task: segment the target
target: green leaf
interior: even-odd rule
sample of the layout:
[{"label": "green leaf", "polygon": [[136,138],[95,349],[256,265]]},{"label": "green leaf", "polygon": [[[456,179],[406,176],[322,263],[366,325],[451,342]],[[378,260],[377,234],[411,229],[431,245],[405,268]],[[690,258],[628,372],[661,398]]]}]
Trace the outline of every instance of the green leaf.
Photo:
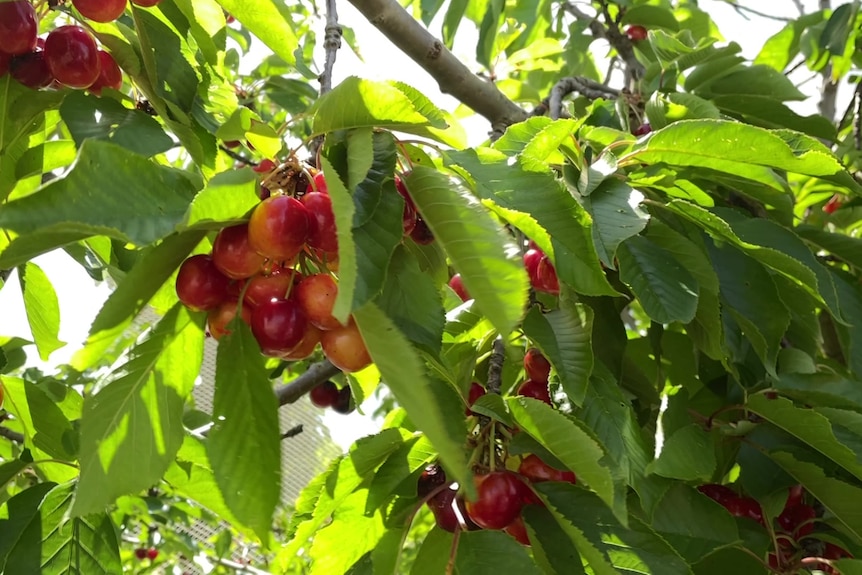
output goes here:
[{"label": "green leaf", "polygon": [[371,356],[385,381],[400,405],[406,410],[415,426],[424,433],[438,451],[447,468],[458,482],[465,486],[470,480],[465,457],[461,444],[463,440],[463,412],[443,412],[441,403],[429,387],[446,384],[426,377],[422,363],[416,352],[390,319],[372,302],[354,312],[354,317]]},{"label": "green leaf", "polygon": [[693,276],[701,290],[705,290],[716,295],[719,290],[719,283],[716,273],[709,260],[702,241],[698,244],[682,234],[654,218],[650,223],[645,234],[647,238],[668,252]]},{"label": "green leaf", "polygon": [[[55,234],[68,234],[82,238],[94,235],[104,235],[143,246],[169,234],[182,219],[194,192],[192,182],[180,171],[153,163],[114,144],[95,140],[87,140],[83,144],[73,169],[64,177],[50,183],[37,193],[6,204],[0,212],[0,225],[21,234],[38,232],[47,227]],[[73,240],[67,239],[54,245],[62,245]]]},{"label": "green leaf", "polygon": [[588,388],[590,375],[593,368],[593,353],[591,345],[593,314],[591,309],[581,304],[577,304],[569,297],[565,296],[560,299],[560,308],[543,314],[537,307],[532,307],[523,322],[523,329],[528,338],[535,343],[555,368],[566,394],[575,405],[582,405]]},{"label": "green leaf", "polygon": [[75,494],[73,482],[54,487],[45,496],[40,505],[38,515],[33,516],[15,547],[10,550],[5,567],[5,573],[39,573],[47,575],[75,573],[100,574],[110,575],[122,572],[117,532],[108,514],[104,512],[81,517],[67,517]]},{"label": "green leaf", "polygon": [[693,424],[674,430],[669,437],[665,437],[659,456],[647,466],[647,472],[657,474],[665,477],[690,481],[707,482],[712,476],[716,466],[716,460],[713,446],[709,436],[699,425]]},{"label": "green leaf", "polygon": [[453,188],[451,182],[442,174],[433,169],[417,166],[405,180],[409,192],[423,218],[449,257],[453,266],[461,275],[464,285],[483,313],[502,334],[509,334],[522,318],[524,304],[526,300],[528,279],[517,253],[500,227],[480,204],[467,194]]},{"label": "green leaf", "polygon": [[436,458],[436,452],[427,437],[423,436],[408,439],[394,452],[385,461],[374,474],[368,489],[368,495],[364,513],[370,516],[396,493],[413,497],[416,493],[414,482],[408,484],[410,491],[406,493],[403,487],[404,482],[414,474]]},{"label": "green leaf", "polygon": [[185,227],[200,229],[209,229],[218,230],[226,225],[237,224],[247,220],[248,215],[260,201],[256,189],[257,176],[251,169],[245,168],[238,170],[230,170],[215,175],[207,182],[207,186],[196,195],[188,208],[187,216],[184,223]]},{"label": "green leaf", "polygon": [[25,310],[32,334],[41,359],[45,362],[52,352],[64,346],[65,342],[59,340],[60,316],[57,295],[49,279],[39,266],[29,261],[23,268],[19,268],[19,280],[23,294]]},{"label": "green leaf", "polygon": [[640,5],[630,7],[625,11],[621,23],[624,24],[637,24],[649,28],[663,28],[676,33],[679,29],[679,24],[672,11],[660,6]]},{"label": "green leaf", "polygon": [[801,116],[785,105],[770,97],[744,94],[735,94],[728,96],[721,96],[713,98],[713,102],[726,113],[732,114],[739,117],[748,123],[765,128],[786,128],[806,133],[812,136],[829,140],[834,140],[836,136],[835,126],[823,116],[816,114],[808,116]]},{"label": "green leaf", "polygon": [[427,535],[419,548],[416,558],[410,571],[410,575],[438,575],[445,572],[452,543],[453,535],[441,529],[435,525]]},{"label": "green leaf", "polygon": [[800,402],[816,406],[825,406],[843,408],[851,407],[857,410],[862,410],[862,381],[828,373],[805,374],[797,373],[783,373],[773,385],[782,393]]},{"label": "green leaf", "polygon": [[[68,419],[80,419],[80,412],[66,416],[58,403],[48,393],[44,387],[25,381],[24,386],[28,409],[32,418],[33,430],[33,445],[46,453],[59,460],[73,461],[77,455],[78,439],[78,433]],[[76,391],[71,390],[67,392],[70,396],[76,396],[79,406],[82,399]]]},{"label": "green leaf", "polygon": [[697,92],[707,97],[719,95],[736,94],[754,95],[768,97],[781,102],[791,100],[803,101],[806,97],[782,72],[765,65],[754,65],[739,68],[728,74],[716,79],[705,86],[701,86]]},{"label": "green leaf", "polygon": [[590,195],[583,198],[584,206],[593,219],[592,233],[596,248],[600,258],[606,266],[615,269],[614,257],[618,246],[625,240],[640,233],[646,225],[650,216],[639,205],[644,198],[643,194],[616,179],[606,179]]},{"label": "green leaf", "polygon": [[299,44],[299,40],[294,30],[291,13],[288,7],[269,2],[240,0],[217,0],[225,11],[235,17],[240,23],[257,37],[271,50],[290,66],[295,62],[293,50]]},{"label": "green leaf", "polygon": [[[28,526],[38,524],[38,519],[39,508],[45,496],[56,484],[49,482],[43,482],[35,485],[16,494],[3,504],[3,516],[0,520],[0,529],[4,535],[0,542],[0,572],[6,573],[4,566],[9,553],[19,545],[28,545],[26,539],[22,542],[22,537],[36,537],[40,534],[37,528],[31,528],[28,532]],[[36,567],[34,572],[38,572],[38,565]]]},{"label": "green leaf", "polygon": [[830,232],[810,225],[802,225],[795,228],[795,232],[804,239],[813,244],[818,248],[825,250],[833,255],[842,259],[851,265],[858,269],[862,269],[862,239],[842,234]]},{"label": "green leaf", "polygon": [[502,573],[515,573],[527,575],[538,575],[543,573],[532,560],[524,547],[513,538],[502,531],[487,530],[465,531],[460,534],[455,564],[456,573],[467,575],[498,575]]},{"label": "green leaf", "polygon": [[358,279],[358,263],[356,247],[353,238],[352,230],[354,218],[357,210],[352,197],[349,193],[336,170],[326,155],[322,155],[320,159],[335,217],[339,258],[339,282],[338,293],[333,309],[333,316],[345,324],[353,308],[354,296]]},{"label": "green leaf", "polygon": [[37,174],[41,179],[42,174],[67,166],[72,163],[77,155],[77,147],[72,140],[53,140],[30,148],[17,160],[15,175],[17,179],[23,179]]},{"label": "green leaf", "polygon": [[213,405],[213,426],[207,440],[207,453],[216,479],[226,504],[240,522],[252,528],[263,542],[267,542],[271,531],[273,514],[279,501],[281,474],[281,455],[278,404],[265,369],[259,347],[250,330],[243,322],[233,321],[230,333],[219,341],[216,362],[216,381]]},{"label": "green leaf", "polygon": [[668,252],[645,236],[634,236],[622,243],[618,252],[620,273],[620,280],[629,285],[649,317],[659,323],[671,323],[675,321],[687,323],[693,320],[697,309],[699,287],[697,282],[687,269]]},{"label": "green leaf", "polygon": [[177,304],[158,324],[147,339],[137,346],[130,360],[113,374],[113,378],[97,393],[86,397],[81,423],[81,476],[73,509],[75,515],[80,516],[103,509],[119,496],[142,490],[158,482],[173,460],[183,441],[184,431],[182,420],[185,399],[192,390],[202,362],[203,332],[199,318],[193,318],[181,304]]},{"label": "green leaf", "polygon": [[522,517],[530,535],[533,557],[537,564],[547,573],[555,575],[581,575],[585,573],[580,555],[573,541],[555,520],[553,514],[545,508],[535,505],[528,505],[522,511]]},{"label": "green leaf", "polygon": [[535,399],[522,397],[514,397],[507,400],[510,411],[519,427],[541,444],[569,469],[576,473],[577,477],[587,483],[594,492],[610,507],[614,507],[614,487],[611,471],[599,462],[605,456],[603,448],[573,421],[544,403]]}]

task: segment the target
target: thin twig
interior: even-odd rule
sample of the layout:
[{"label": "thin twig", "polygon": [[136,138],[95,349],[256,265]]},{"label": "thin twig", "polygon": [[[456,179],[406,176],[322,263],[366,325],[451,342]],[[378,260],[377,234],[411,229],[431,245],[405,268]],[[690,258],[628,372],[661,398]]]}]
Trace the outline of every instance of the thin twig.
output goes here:
[{"label": "thin twig", "polygon": [[232,150],[223,144],[220,144],[218,148],[224,152],[233,159],[246,165],[253,166],[257,166],[258,162],[252,159],[246,157]]},{"label": "thin twig", "polygon": [[806,15],[805,14],[805,8],[803,3],[802,0],[792,0],[798,11],[800,16]]},{"label": "thin twig", "polygon": [[301,434],[304,430],[303,424],[299,424],[283,432],[280,439],[285,439],[297,436],[297,435]]},{"label": "thin twig", "polygon": [[312,364],[304,373],[288,383],[279,386],[274,389],[280,406],[293,403],[314,388],[341,371],[326,359],[318,363]]},{"label": "thin twig", "polygon": [[583,77],[567,77],[558,81],[551,91],[548,106],[551,119],[555,120],[560,118],[562,114],[562,101],[565,96],[573,92],[577,92],[591,99],[595,99],[604,98],[609,96],[615,98],[619,96],[620,91],[609,87],[596,81]]},{"label": "thin twig", "polygon": [[492,351],[489,358],[487,389],[489,393],[500,394],[500,390],[502,378],[502,373],[505,356],[505,343],[500,335],[493,341]]},{"label": "thin twig", "polygon": [[10,440],[16,443],[23,444],[25,440],[24,435],[20,433],[7,428],[0,425],[0,436]]},{"label": "thin twig", "polygon": [[788,22],[792,20],[792,18],[777,16],[762,12],[746,6],[739,4],[734,0],[725,0],[726,3],[731,5],[736,12],[742,17],[749,21],[748,16],[744,13],[749,13],[759,17],[777,21]]}]

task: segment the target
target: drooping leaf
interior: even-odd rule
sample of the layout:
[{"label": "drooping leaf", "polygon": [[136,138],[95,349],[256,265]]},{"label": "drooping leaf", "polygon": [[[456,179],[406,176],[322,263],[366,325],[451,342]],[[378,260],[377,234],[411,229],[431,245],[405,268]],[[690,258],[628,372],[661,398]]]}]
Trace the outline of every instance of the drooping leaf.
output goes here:
[{"label": "drooping leaf", "polygon": [[580,555],[575,544],[555,520],[552,513],[546,509],[536,505],[525,506],[521,513],[529,532],[536,535],[530,537],[534,560],[545,572],[555,575],[581,575],[585,573]]},{"label": "drooping leaf", "polygon": [[614,260],[617,248],[623,241],[641,232],[647,224],[649,216],[639,205],[644,198],[643,194],[616,179],[609,179],[602,182],[590,195],[583,198],[584,206],[593,219],[592,233],[599,257],[606,266],[612,269],[616,267]]},{"label": "drooping leaf", "polygon": [[236,224],[244,221],[248,214],[260,201],[255,189],[256,175],[252,170],[246,168],[238,170],[231,170],[217,174],[207,182],[207,186],[196,195],[188,208],[188,212],[184,225],[191,228],[200,229],[213,229],[217,230],[227,225]]},{"label": "drooping leaf", "polygon": [[[4,505],[6,511],[5,516],[0,521],[0,528],[5,535],[0,541],[0,572],[5,572],[5,565],[8,554],[20,544],[26,545],[26,540],[22,542],[22,537],[36,537],[38,529],[30,527],[38,522],[39,507],[45,496],[56,484],[49,482],[43,482],[35,485],[12,496]],[[28,567],[38,569],[38,557],[30,557]]]},{"label": "drooping leaf", "polygon": [[48,277],[40,267],[29,261],[25,266],[19,269],[19,280],[23,295],[25,310],[35,344],[43,361],[48,359],[51,353],[66,344],[59,339],[60,317],[59,303],[56,292]]},{"label": "drooping leaf", "polygon": [[487,530],[461,532],[457,553],[455,560],[457,572],[465,574],[488,575],[497,575],[503,572],[522,573],[526,575],[538,575],[542,572],[530,558],[524,547],[514,539],[501,531]]}]

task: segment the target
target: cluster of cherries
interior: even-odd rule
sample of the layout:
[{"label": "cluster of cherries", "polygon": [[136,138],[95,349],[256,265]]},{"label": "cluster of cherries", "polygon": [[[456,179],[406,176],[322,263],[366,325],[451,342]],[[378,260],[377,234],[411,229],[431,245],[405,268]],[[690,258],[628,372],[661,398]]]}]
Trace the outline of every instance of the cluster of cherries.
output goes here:
[{"label": "cluster of cherries", "polygon": [[[573,472],[560,470],[549,465],[534,453],[522,458],[516,472],[502,470],[474,475],[478,498],[474,501],[465,501],[452,483],[447,481],[445,473],[437,464],[426,467],[418,480],[417,493],[432,512],[439,527],[451,533],[458,527],[468,530],[485,529],[504,530],[525,546],[530,544],[526,529],[521,516],[524,505],[544,505],[530,486],[535,483],[550,481],[576,483],[576,476]],[[548,387],[551,365],[538,349],[530,348],[524,358],[524,366],[528,379],[519,385],[516,394],[532,397],[551,404]],[[479,382],[473,382],[468,393],[466,415],[473,415],[471,405],[487,392]]]},{"label": "cluster of cherries", "polygon": [[[813,506],[805,502],[805,493],[802,485],[796,485],[790,489],[783,509],[777,518],[778,529],[776,530],[777,550],[769,554],[768,561],[770,568],[778,572],[783,572],[792,567],[798,557],[800,548],[805,556],[812,556],[830,560],[853,557],[848,551],[833,543],[825,542],[821,545],[815,541],[813,547],[805,544],[813,540],[802,541],[812,534],[817,517],[817,512]],[[698,487],[699,491],[721,505],[734,516],[747,518],[766,526],[761,506],[755,499],[739,495],[727,486],[716,484],[706,484]],[[807,565],[829,574],[838,574],[837,570],[825,563]]]},{"label": "cluster of cherries", "polygon": [[355,410],[355,406],[352,397],[351,391],[349,386],[345,386],[340,389],[332,380],[328,380],[313,388],[309,393],[309,398],[313,405],[323,409],[330,408],[337,413],[344,414],[348,414]]},{"label": "cluster of cherries", "polygon": [[148,548],[136,548],[134,551],[135,557],[140,560],[149,559],[154,560],[158,557],[159,553],[158,549],[152,547]]},{"label": "cluster of cherries", "polygon": [[[529,247],[523,256],[523,262],[528,275],[531,286],[535,291],[547,293],[554,295],[559,295],[560,289],[558,277],[554,266],[550,259],[534,242],[530,240]],[[465,287],[460,273],[456,273],[450,279],[448,286],[465,302],[472,299]]]},{"label": "cluster of cherries", "polygon": [[[34,6],[27,0],[17,0],[0,3],[0,76],[10,73],[15,80],[32,89],[61,88],[86,89],[99,96],[103,88],[121,89],[123,73],[111,54],[100,49],[94,37],[83,27],[76,25],[63,25],[49,32],[46,38],[37,37],[39,22]],[[73,0],[72,4],[83,17],[98,22],[109,22],[119,17],[125,9],[127,0]],[[153,6],[161,0],[132,0],[136,4],[142,6]]]}]

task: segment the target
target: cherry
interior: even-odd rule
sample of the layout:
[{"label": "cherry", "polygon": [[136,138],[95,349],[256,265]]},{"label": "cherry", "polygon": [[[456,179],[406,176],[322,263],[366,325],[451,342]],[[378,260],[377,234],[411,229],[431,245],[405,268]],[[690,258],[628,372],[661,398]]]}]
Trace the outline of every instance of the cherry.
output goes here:
[{"label": "cherry", "polygon": [[143,7],[151,7],[155,6],[161,2],[161,0],[131,0],[133,4]]},{"label": "cherry", "polygon": [[783,530],[793,535],[795,539],[800,539],[810,534],[813,530],[813,521],[816,517],[816,511],[812,506],[805,504],[800,504],[794,506],[785,508],[778,517],[778,522]]},{"label": "cherry", "polygon": [[335,219],[330,196],[320,192],[309,192],[303,196],[301,201],[308,211],[309,217],[309,228],[307,242],[308,246],[327,252],[337,252],[338,244]]},{"label": "cherry", "polygon": [[358,328],[352,320],[345,326],[341,326],[335,329],[322,332],[320,342],[325,356],[337,367],[343,371],[348,372],[358,371],[370,365],[372,361]]},{"label": "cherry", "polygon": [[633,131],[633,135],[638,136],[648,135],[652,131],[650,123],[644,123]]},{"label": "cherry", "polygon": [[633,25],[626,28],[625,33],[631,42],[639,42],[646,39],[648,37],[648,33],[646,28],[640,25]]},{"label": "cherry", "polygon": [[95,39],[85,30],[79,26],[71,25],[65,25],[57,28],[50,32],[45,42],[45,59],[54,77],[59,83],[72,88],[82,89],[90,86],[96,82],[100,73],[100,59]]},{"label": "cherry", "polygon": [[523,362],[528,379],[539,382],[548,382],[551,367],[550,363],[540,350],[531,347],[526,353]]},{"label": "cherry", "polygon": [[735,497],[725,502],[723,505],[730,513],[736,517],[745,517],[764,524],[762,510],[759,503],[754,499],[747,497]]},{"label": "cherry", "polygon": [[312,181],[313,183],[313,188],[316,192],[324,194],[328,194],[328,187],[323,172],[317,172],[313,177]]},{"label": "cherry", "polygon": [[142,560],[146,558],[148,553],[148,550],[144,548],[136,548],[134,551],[135,557],[140,560]]},{"label": "cherry", "polygon": [[99,50],[98,54],[100,61],[100,72],[96,82],[87,89],[96,95],[100,95],[103,88],[111,88],[118,91],[122,86],[122,73],[120,68],[113,57],[107,52]]},{"label": "cherry", "polygon": [[716,484],[705,484],[697,487],[697,490],[723,506],[730,500],[738,498],[737,493],[724,485]]},{"label": "cherry", "polygon": [[225,141],[223,142],[224,146],[231,149],[239,147],[241,144],[241,142],[237,140],[233,140],[231,141]]},{"label": "cherry", "polygon": [[534,483],[549,481],[566,482],[575,484],[577,480],[575,473],[568,471],[564,471],[553,468],[540,459],[537,455],[532,454],[523,459],[518,469],[518,473],[522,475]]},{"label": "cherry", "polygon": [[535,289],[538,289],[539,282],[538,267],[540,262],[544,256],[544,254],[540,249],[532,248],[527,250],[523,256],[523,260],[526,271],[527,271],[531,286]]},{"label": "cherry", "polygon": [[309,323],[306,326],[306,330],[300,342],[293,348],[289,351],[281,355],[282,359],[293,361],[304,359],[310,356],[320,341],[321,330]]},{"label": "cherry", "polygon": [[339,391],[335,383],[330,380],[328,380],[313,388],[309,393],[310,402],[320,408],[324,408],[331,407],[338,399],[339,395]]},{"label": "cherry", "polygon": [[158,556],[159,555],[159,551],[157,549],[153,548],[149,548],[146,553],[147,557],[151,560],[155,560]]},{"label": "cherry", "polygon": [[544,402],[549,405],[551,405],[551,400],[547,382],[543,382],[531,380],[527,380],[520,385],[517,391],[517,395],[534,398]]},{"label": "cherry", "polygon": [[276,165],[274,161],[270,159],[264,159],[257,165],[252,168],[254,172],[263,174],[267,174],[271,172],[276,169]]},{"label": "cherry", "polygon": [[421,473],[417,483],[417,495],[420,499],[425,497],[438,487],[445,484],[447,480],[446,474],[442,467],[435,463],[427,466]]},{"label": "cherry", "polygon": [[252,331],[264,354],[276,357],[290,351],[300,343],[306,331],[307,320],[299,305],[292,300],[274,300],[262,303],[252,310],[251,325]]},{"label": "cherry", "polygon": [[31,52],[36,48],[38,25],[35,9],[29,1],[22,0],[7,2],[0,2],[0,51],[10,55],[19,55]]},{"label": "cherry", "polygon": [[434,515],[436,523],[440,528],[448,532],[454,532],[459,525],[459,521],[454,508],[456,496],[456,492],[451,489],[444,489],[428,501],[427,505]]},{"label": "cherry", "polygon": [[339,390],[338,396],[332,407],[333,411],[342,414],[348,414],[355,410],[355,405],[352,400],[351,390],[349,386],[345,386]]},{"label": "cherry", "polygon": [[287,294],[291,291],[291,287],[296,285],[302,277],[300,273],[292,269],[285,268],[279,266],[270,271],[268,275],[259,274],[250,278],[246,287],[244,301],[254,307],[268,301],[275,299],[287,299]]},{"label": "cherry", "polygon": [[407,202],[405,202],[402,217],[403,236],[410,236],[414,230],[416,226],[418,218],[418,215],[414,207]]},{"label": "cherry", "polygon": [[785,509],[799,505],[803,503],[804,488],[801,484],[797,484],[790,487],[788,492],[788,496],[785,505]]},{"label": "cherry", "polygon": [[227,276],[234,279],[243,279],[253,276],[259,272],[264,264],[265,258],[253,249],[249,240],[249,228],[247,224],[241,224],[221,229],[217,235],[213,245],[212,256],[215,265]]},{"label": "cherry", "polygon": [[545,254],[539,262],[536,271],[538,282],[534,287],[536,290],[541,291],[555,295],[559,295],[559,283],[555,269],[549,258]]},{"label": "cherry", "polygon": [[72,5],[87,19],[102,23],[110,22],[116,20],[124,11],[126,7],[126,0],[72,0]]},{"label": "cherry", "polygon": [[180,267],[178,273],[176,281],[176,290],[179,300],[191,310],[208,310],[214,308],[226,299],[230,279],[218,270],[209,255],[199,254],[187,258]]},{"label": "cherry", "polygon": [[332,312],[338,291],[337,284],[329,274],[315,274],[306,277],[296,286],[294,294],[297,301],[312,324],[323,330],[330,330],[342,327],[341,323],[333,317]]},{"label": "cherry", "polygon": [[525,524],[524,523],[522,517],[518,516],[514,521],[504,528],[504,531],[516,539],[520,543],[525,546],[530,546],[530,542]]},{"label": "cherry", "polygon": [[474,413],[470,408],[481,396],[485,395],[486,391],[484,387],[477,382],[472,382],[470,388],[468,392],[468,398],[467,402],[468,406],[465,410],[465,415],[469,416]]},{"label": "cherry", "polygon": [[425,221],[421,216],[417,216],[416,224],[410,234],[411,239],[418,244],[423,245],[427,245],[433,242],[435,238],[432,232]]},{"label": "cherry", "polygon": [[10,72],[12,77],[22,84],[32,89],[39,89],[48,87],[54,82],[54,78],[44,57],[44,53],[40,49],[29,53],[13,57],[10,63]]},{"label": "cherry", "polygon": [[456,273],[457,274],[453,275],[448,283],[449,287],[456,293],[463,302],[473,299],[469,295],[464,285],[460,274]]},{"label": "cherry", "polygon": [[270,189],[264,186],[261,186],[258,194],[259,198],[259,199],[263,200],[268,198],[272,195]]},{"label": "cherry", "polygon": [[[403,181],[400,177],[396,175],[394,179],[396,190],[404,199],[406,204],[410,206],[416,212],[416,207],[414,202],[407,189]],[[405,172],[405,176],[409,175],[410,172]]]},{"label": "cherry", "polygon": [[822,211],[828,214],[832,214],[842,206],[842,196],[839,194],[834,194],[827,202],[823,207]]},{"label": "cherry", "polygon": [[509,471],[499,471],[474,477],[477,489],[477,501],[467,501],[466,505],[467,513],[474,522],[481,527],[488,529],[503,529],[514,521],[519,515],[523,505],[523,483],[517,475]]},{"label": "cherry", "polygon": [[272,196],[262,201],[254,210],[248,224],[250,244],[258,253],[276,261],[280,261],[292,258],[300,252],[306,240],[308,233],[308,212],[301,202],[290,196]]},{"label": "cherry", "polygon": [[[229,335],[230,331],[227,326],[236,316],[238,300],[228,300],[223,302],[217,307],[208,312],[207,320],[208,330],[210,334],[214,339],[219,340],[225,335]],[[247,324],[250,324],[251,316],[251,308],[242,303],[241,312],[241,320]]]},{"label": "cherry", "polygon": [[832,560],[844,558],[851,558],[853,557],[851,553],[837,545],[833,544],[829,542],[825,542],[825,546],[822,555],[823,558]]}]

